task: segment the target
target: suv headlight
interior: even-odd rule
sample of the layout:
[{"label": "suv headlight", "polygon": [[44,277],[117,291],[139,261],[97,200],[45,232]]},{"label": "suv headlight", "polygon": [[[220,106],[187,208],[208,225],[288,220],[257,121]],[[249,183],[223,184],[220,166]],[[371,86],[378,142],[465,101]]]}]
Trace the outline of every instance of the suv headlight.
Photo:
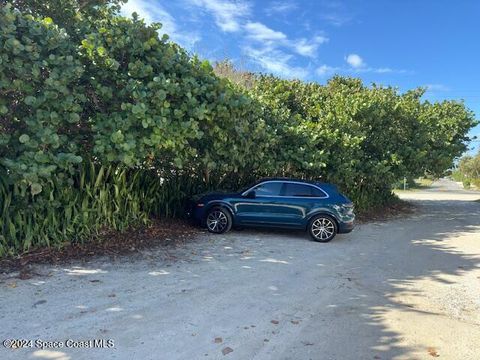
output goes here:
[{"label": "suv headlight", "polygon": [[333,208],[342,214],[352,214],[353,212],[353,204],[343,204],[341,205],[333,205]]}]

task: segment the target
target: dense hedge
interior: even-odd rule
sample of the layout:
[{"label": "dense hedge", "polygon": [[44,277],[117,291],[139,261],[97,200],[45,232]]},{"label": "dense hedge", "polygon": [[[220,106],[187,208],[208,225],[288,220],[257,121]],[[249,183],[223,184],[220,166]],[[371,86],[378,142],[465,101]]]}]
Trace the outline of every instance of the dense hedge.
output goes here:
[{"label": "dense hedge", "polygon": [[160,33],[160,24],[149,26],[136,17],[129,19],[118,16],[118,1],[83,1],[67,0],[27,1],[16,0],[0,9],[0,256],[24,251],[32,247],[60,245],[67,241],[80,241],[108,229],[120,230],[147,222],[151,216],[179,216],[185,200],[194,193],[214,188],[232,189],[246,184],[259,177],[280,175],[320,179],[337,183],[353,199],[360,210],[385,203],[391,199],[391,185],[401,177],[443,173],[466,148],[467,133],[475,123],[472,113],[460,102],[451,101],[433,104],[421,101],[423,90],[419,89],[400,94],[395,88],[367,87],[358,79],[334,77],[325,85],[280,79],[272,76],[249,74],[244,77],[225,62],[227,73],[217,76],[209,63],[187,53]]},{"label": "dense hedge", "polygon": [[296,133],[295,140],[282,136],[282,149],[288,149],[287,154],[294,154],[284,173],[311,178],[320,178],[337,184],[353,198],[360,209],[381,204],[391,199],[391,187],[397,180],[404,177],[412,178],[428,174],[438,178],[452,165],[453,159],[466,151],[467,132],[476,123],[472,114],[461,102],[449,101],[434,104],[420,101],[425,89],[417,89],[401,94],[393,87],[364,86],[359,79],[334,77],[324,86],[314,83],[283,80],[268,76],[261,76],[251,90],[254,97],[269,98],[270,106],[287,109],[290,118],[299,119],[293,127]]}]

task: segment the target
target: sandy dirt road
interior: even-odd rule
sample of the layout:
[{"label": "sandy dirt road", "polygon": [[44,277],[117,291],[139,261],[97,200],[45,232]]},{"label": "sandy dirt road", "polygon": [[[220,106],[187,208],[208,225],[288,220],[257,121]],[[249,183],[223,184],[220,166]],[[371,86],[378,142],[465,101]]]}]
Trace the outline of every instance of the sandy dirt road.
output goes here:
[{"label": "sandy dirt road", "polygon": [[[0,339],[32,339],[32,347],[13,350],[0,346],[0,359],[316,359],[356,360],[361,359],[480,359],[480,201],[480,193],[463,191],[453,182],[441,180],[426,190],[401,193],[401,197],[414,201],[419,211],[407,218],[361,225],[351,234],[339,236],[328,245],[310,242],[305,234],[296,232],[246,230],[221,236],[203,235],[183,248],[172,251],[177,261],[164,261],[164,249],[156,249],[115,261],[100,259],[62,266],[41,266],[36,269],[40,275],[28,280],[19,280],[6,273],[0,276]],[[114,348],[74,348],[89,339],[114,339]],[[36,340],[61,342],[64,347],[39,349]]]}]

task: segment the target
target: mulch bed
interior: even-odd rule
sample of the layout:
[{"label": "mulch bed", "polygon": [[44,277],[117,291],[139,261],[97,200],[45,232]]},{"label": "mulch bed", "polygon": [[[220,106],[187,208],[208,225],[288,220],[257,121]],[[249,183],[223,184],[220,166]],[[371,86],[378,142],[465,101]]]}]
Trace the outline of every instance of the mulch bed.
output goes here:
[{"label": "mulch bed", "polygon": [[71,260],[83,260],[91,258],[94,256],[117,256],[131,254],[143,249],[151,248],[161,246],[176,246],[184,244],[187,240],[201,233],[203,230],[185,221],[170,219],[155,220],[151,226],[129,230],[123,233],[115,232],[105,233],[100,235],[96,238],[82,243],[66,243],[62,248],[45,248],[29,251],[23,254],[13,257],[9,257],[0,260],[0,273],[5,272],[20,271],[19,278],[30,278],[29,271],[30,265],[37,264],[58,264],[65,263]]},{"label": "mulch bed", "polygon": [[398,200],[393,203],[386,206],[380,207],[365,211],[358,215],[356,221],[361,224],[363,224],[374,221],[382,221],[389,220],[395,218],[404,216],[408,216],[414,213],[416,209],[416,206],[410,202],[402,200]]}]

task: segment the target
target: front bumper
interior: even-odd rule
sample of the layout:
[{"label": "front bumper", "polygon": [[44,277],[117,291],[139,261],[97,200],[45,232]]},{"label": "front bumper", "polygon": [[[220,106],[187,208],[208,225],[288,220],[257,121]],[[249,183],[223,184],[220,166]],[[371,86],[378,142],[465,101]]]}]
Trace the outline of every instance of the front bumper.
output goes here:
[{"label": "front bumper", "polygon": [[347,233],[351,232],[354,228],[355,224],[355,214],[353,211],[353,207],[350,211],[344,212],[337,212],[338,216],[337,215],[338,225],[338,233]]},{"label": "front bumper", "polygon": [[352,220],[353,221],[344,222],[340,222],[339,224],[338,233],[347,233],[351,232],[354,228],[354,221]]}]

